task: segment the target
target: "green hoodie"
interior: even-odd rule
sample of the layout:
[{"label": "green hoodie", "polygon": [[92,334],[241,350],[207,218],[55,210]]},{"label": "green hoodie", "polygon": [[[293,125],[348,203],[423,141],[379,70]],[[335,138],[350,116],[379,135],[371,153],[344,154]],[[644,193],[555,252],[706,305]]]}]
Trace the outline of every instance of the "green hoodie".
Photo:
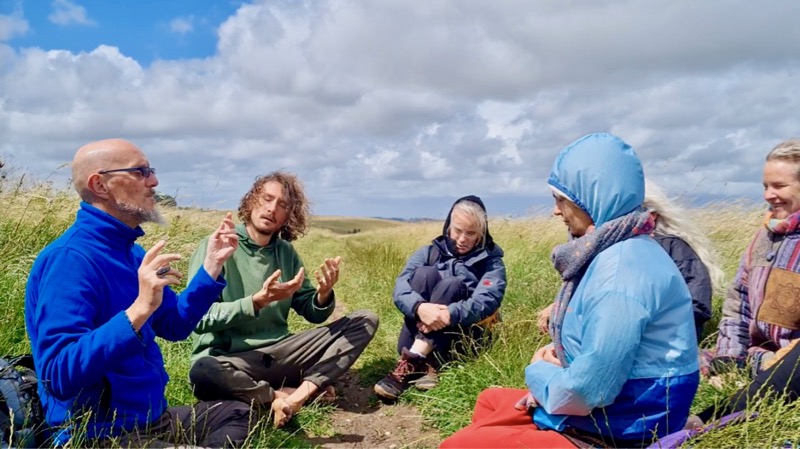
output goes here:
[{"label": "green hoodie", "polygon": [[[249,238],[244,225],[240,224],[236,228],[239,238],[239,246],[230,259],[224,264],[223,275],[227,284],[221,295],[199,323],[192,335],[193,347],[191,363],[206,355],[217,356],[261,348],[276,343],[289,335],[287,320],[290,307],[311,323],[322,323],[333,313],[336,298],[332,298],[324,307],[319,307],[316,298],[316,290],[310,282],[307,274],[300,289],[291,297],[274,302],[258,311],[254,310],[253,295],[261,289],[265,280],[278,269],[282,271],[280,281],[284,282],[293,278],[304,265],[291,243],[275,236],[267,246],[261,247]],[[201,242],[190,259],[189,268],[190,277],[194,275],[202,265],[205,258],[208,237]]]}]

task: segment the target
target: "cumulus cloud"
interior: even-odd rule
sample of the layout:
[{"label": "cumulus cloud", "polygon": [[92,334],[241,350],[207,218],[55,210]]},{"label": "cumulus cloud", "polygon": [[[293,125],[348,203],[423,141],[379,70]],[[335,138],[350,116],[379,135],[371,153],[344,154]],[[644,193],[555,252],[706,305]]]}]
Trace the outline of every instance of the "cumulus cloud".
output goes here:
[{"label": "cumulus cloud", "polygon": [[96,22],[89,18],[84,7],[68,0],[53,0],[52,5],[53,11],[48,15],[48,19],[53,23],[60,25],[64,25],[75,24],[87,26],[92,26],[96,25]]},{"label": "cumulus cloud", "polygon": [[[146,67],[112,47],[102,45],[87,53],[33,48],[13,51],[0,77],[0,152],[11,153],[36,172],[47,173],[70,158],[75,148],[89,140],[114,136],[129,138],[142,146],[158,169],[162,187],[186,203],[232,208],[257,174],[280,168],[297,172],[305,182],[320,213],[370,215],[441,216],[456,196],[479,193],[496,213],[521,212],[549,197],[544,183],[557,150],[587,132],[612,131],[632,144],[644,161],[646,173],[672,193],[695,197],[726,195],[758,198],[763,155],[776,143],[797,133],[800,61],[796,51],[800,30],[794,24],[800,5],[788,2],[759,4],[743,1],[723,4],[680,1],[659,4],[612,0],[584,4],[462,0],[431,2],[330,0],[317,2],[258,2],[243,5],[218,28],[217,53],[205,59],[159,60]],[[191,20],[182,25],[175,19],[173,31],[191,30]]]}]

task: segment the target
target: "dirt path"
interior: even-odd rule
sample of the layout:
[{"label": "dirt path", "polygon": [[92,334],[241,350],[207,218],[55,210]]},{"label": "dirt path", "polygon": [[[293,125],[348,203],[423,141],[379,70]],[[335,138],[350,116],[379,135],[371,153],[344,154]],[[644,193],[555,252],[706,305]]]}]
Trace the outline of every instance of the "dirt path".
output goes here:
[{"label": "dirt path", "polygon": [[[414,448],[436,448],[441,440],[437,430],[423,426],[421,414],[414,407],[406,403],[385,404],[377,399],[370,386],[361,385],[355,374],[351,371],[337,381],[335,385],[337,392],[336,410],[331,418],[334,431],[331,437],[309,437],[308,442],[326,449],[375,448],[391,449]],[[344,305],[338,302],[331,319],[335,320],[344,315]]]},{"label": "dirt path", "polygon": [[421,414],[412,406],[404,403],[384,404],[376,399],[370,387],[360,385],[353,373],[348,373],[335,384],[339,398],[336,403],[337,409],[331,417],[335,435],[328,437],[308,437],[310,443],[329,449],[360,448],[385,448],[390,449],[413,448],[436,448],[441,440],[436,429],[423,428]]}]

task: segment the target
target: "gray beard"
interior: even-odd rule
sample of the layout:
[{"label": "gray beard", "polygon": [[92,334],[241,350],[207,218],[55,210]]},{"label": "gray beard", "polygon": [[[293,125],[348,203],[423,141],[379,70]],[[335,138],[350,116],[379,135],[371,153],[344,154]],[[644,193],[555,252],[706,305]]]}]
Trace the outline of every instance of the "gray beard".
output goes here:
[{"label": "gray beard", "polygon": [[150,222],[165,226],[166,222],[159,210],[155,207],[149,210],[123,202],[117,202],[115,205],[116,209],[122,213],[126,214],[136,219],[140,224]]}]

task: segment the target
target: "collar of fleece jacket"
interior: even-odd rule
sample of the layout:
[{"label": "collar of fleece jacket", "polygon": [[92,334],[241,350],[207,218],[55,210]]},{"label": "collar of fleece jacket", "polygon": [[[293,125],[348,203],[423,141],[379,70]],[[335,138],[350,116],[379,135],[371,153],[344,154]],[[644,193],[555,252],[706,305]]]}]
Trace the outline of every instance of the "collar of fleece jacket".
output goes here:
[{"label": "collar of fleece jacket", "polygon": [[641,205],[644,199],[644,175],[641,163],[631,146],[616,136],[606,133],[597,133],[587,135],[566,146],[558,155],[552,167],[548,184],[568,196],[570,200],[587,212],[597,228],[609,221],[629,213]]}]

